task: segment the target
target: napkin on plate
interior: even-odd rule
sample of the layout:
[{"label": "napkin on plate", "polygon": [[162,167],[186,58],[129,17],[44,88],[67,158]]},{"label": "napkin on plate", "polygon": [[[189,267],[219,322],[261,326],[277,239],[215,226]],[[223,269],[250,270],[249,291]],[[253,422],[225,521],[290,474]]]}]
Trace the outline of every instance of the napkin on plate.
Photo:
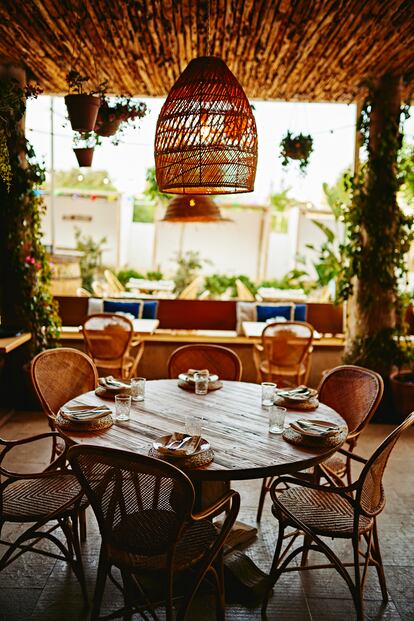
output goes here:
[{"label": "napkin on plate", "polygon": [[290,423],[290,427],[296,431],[304,435],[308,435],[318,437],[329,437],[337,434],[341,431],[341,427],[333,423],[329,423],[328,421],[317,420],[307,419],[299,419],[295,421]]},{"label": "napkin on plate", "polygon": [[198,448],[202,437],[198,435],[191,436],[193,435],[178,433],[174,433],[164,438],[162,443],[155,443],[157,451],[168,453],[174,453],[177,455],[192,455]]},{"label": "napkin on plate", "polygon": [[189,377],[193,377],[196,373],[208,373],[209,375],[209,370],[207,369],[200,369],[202,370],[194,369],[188,369],[187,374]]},{"label": "napkin on plate", "polygon": [[99,385],[103,387],[107,390],[117,392],[126,390],[130,390],[130,385],[120,380],[116,379],[112,376],[107,376],[99,378]]},{"label": "napkin on plate", "polygon": [[79,422],[88,421],[100,418],[111,414],[111,410],[105,406],[88,406],[84,406],[62,407],[60,410],[60,415],[67,420]]}]

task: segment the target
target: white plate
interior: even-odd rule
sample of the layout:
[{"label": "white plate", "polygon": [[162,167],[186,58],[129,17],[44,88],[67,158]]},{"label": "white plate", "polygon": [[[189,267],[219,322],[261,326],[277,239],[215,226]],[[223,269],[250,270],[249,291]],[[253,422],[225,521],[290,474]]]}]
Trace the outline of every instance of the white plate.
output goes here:
[{"label": "white plate", "polygon": [[[317,419],[299,419],[291,423],[290,422],[290,427],[301,434],[306,436],[326,438],[331,436],[336,435],[342,431],[342,427],[328,421]],[[309,427],[303,427],[300,425],[300,421],[304,421]],[[313,424],[316,427],[312,427]]]},{"label": "white plate", "polygon": [[[184,373],[180,373],[182,374],[179,374],[178,379],[191,383],[195,383],[194,377]],[[214,375],[209,375],[209,382],[213,383],[214,382],[218,381],[219,377],[218,375],[212,374]]]}]

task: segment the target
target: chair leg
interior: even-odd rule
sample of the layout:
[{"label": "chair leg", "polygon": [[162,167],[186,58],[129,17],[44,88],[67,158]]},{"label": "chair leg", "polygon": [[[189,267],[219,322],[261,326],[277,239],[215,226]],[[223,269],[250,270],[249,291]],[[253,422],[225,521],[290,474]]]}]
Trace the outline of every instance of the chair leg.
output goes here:
[{"label": "chair leg", "polygon": [[258,506],[256,518],[256,523],[260,523],[264,505],[265,499],[271,483],[272,483],[273,477],[267,477],[263,479],[261,489]]},{"label": "chair leg", "polygon": [[279,521],[279,527],[278,538],[270,571],[269,576],[269,580],[268,587],[264,596],[262,604],[262,617],[266,619],[266,612],[269,598],[272,590],[277,578],[277,570],[284,537],[285,526],[282,521]]},{"label": "chair leg", "polygon": [[101,547],[99,559],[95,589],[91,614],[90,621],[98,621],[99,617],[100,609],[106,582],[107,575],[110,565],[107,559],[106,554],[103,549],[103,547]]},{"label": "chair leg", "polygon": [[225,595],[224,576],[223,555],[224,554],[220,553],[214,564],[214,567],[216,575],[217,590],[216,607],[216,617],[217,621],[225,621]]},{"label": "chair leg", "polygon": [[72,526],[73,546],[75,554],[75,558],[77,569],[77,573],[79,581],[81,585],[85,605],[89,605],[88,595],[83,565],[81,551],[79,536],[79,524],[78,515],[75,513],[72,517]]},{"label": "chair leg", "polygon": [[306,534],[304,534],[304,537],[303,542],[304,548],[301,557],[301,563],[300,561],[301,566],[306,566],[308,557],[309,549],[309,547],[312,541],[311,537],[310,537]]},{"label": "chair leg", "polygon": [[384,603],[388,602],[389,598],[386,584],[386,580],[383,566],[379,543],[378,533],[376,520],[375,519],[373,529],[373,551],[372,549],[374,559],[376,562],[376,568],[381,589],[383,599]]},{"label": "chair leg", "polygon": [[87,537],[87,524],[86,507],[85,509],[80,511],[79,514],[79,530],[81,544],[85,542]]},{"label": "chair leg", "polygon": [[361,577],[359,561],[359,539],[357,535],[352,541],[353,545],[354,567],[355,576],[354,593],[354,600],[357,616],[357,621],[364,621],[363,600]]}]

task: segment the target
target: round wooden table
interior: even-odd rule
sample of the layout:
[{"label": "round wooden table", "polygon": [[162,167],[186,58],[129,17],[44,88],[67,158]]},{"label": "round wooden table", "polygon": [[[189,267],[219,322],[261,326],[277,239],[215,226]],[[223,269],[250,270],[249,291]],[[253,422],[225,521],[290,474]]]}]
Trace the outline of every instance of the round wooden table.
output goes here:
[{"label": "round wooden table", "polygon": [[[176,380],[156,380],[147,382],[144,402],[133,402],[130,421],[114,424],[111,428],[98,432],[61,431],[72,442],[78,444],[82,443],[121,449],[147,455],[152,443],[157,437],[176,431],[184,431],[185,416],[192,413],[203,416],[203,427],[202,436],[210,442],[215,454],[213,462],[201,468],[188,470],[187,474],[194,480],[210,480],[221,481],[254,479],[289,473],[293,473],[322,462],[336,451],[338,447],[309,448],[290,444],[282,436],[268,433],[268,413],[261,405],[261,385],[248,383],[225,381],[223,388],[201,396],[179,388]],[[303,417],[323,419],[346,427],[345,421],[332,409],[321,403],[315,412],[288,410],[287,422]],[[65,405],[107,405],[114,411],[114,401],[100,399],[94,392],[88,392],[70,401]]]}]

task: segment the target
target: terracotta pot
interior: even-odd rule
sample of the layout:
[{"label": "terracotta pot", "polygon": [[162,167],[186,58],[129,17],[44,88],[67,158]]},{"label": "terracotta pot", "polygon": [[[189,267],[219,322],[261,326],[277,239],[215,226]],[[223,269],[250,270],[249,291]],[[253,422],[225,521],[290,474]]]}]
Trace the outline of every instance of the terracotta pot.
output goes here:
[{"label": "terracotta pot", "polygon": [[286,148],[285,150],[286,156],[290,158],[291,159],[297,160],[301,160],[305,158],[304,157],[300,151],[294,148]]},{"label": "terracotta pot", "polygon": [[75,148],[73,149],[75,153],[76,157],[78,161],[79,167],[90,167],[92,164],[94,150],[94,146],[89,148]]},{"label": "terracotta pot", "polygon": [[68,112],[69,119],[73,130],[80,132],[89,132],[94,130],[95,125],[100,105],[100,98],[92,95],[81,95],[69,95],[65,96],[65,102]]},{"label": "terracotta pot", "polygon": [[396,371],[391,373],[390,380],[394,404],[395,408],[400,416],[404,418],[414,410],[414,372],[410,370],[406,370],[404,371]]},{"label": "terracotta pot", "polygon": [[116,119],[112,121],[101,121],[98,114],[97,122],[95,126],[95,131],[99,136],[108,137],[114,135],[118,130],[121,123],[121,119]]}]

